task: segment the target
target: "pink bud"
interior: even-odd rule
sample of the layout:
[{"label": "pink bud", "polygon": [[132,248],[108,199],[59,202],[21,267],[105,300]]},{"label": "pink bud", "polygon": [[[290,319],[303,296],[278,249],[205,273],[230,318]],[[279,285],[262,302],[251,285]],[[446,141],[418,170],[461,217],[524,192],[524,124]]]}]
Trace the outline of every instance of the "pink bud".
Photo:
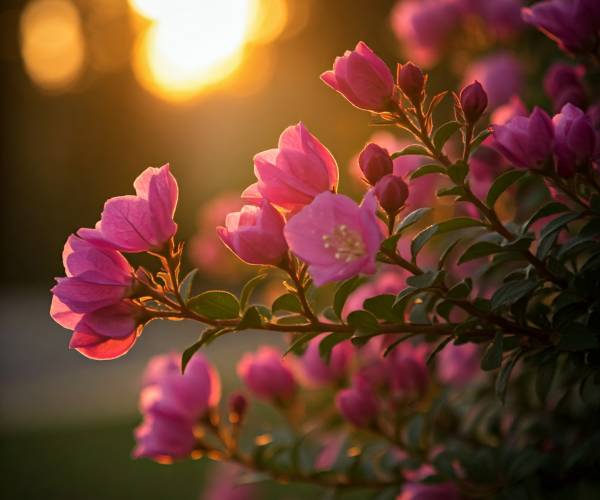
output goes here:
[{"label": "pink bud", "polygon": [[296,383],[293,375],[285,360],[279,351],[271,347],[264,346],[259,349],[257,353],[246,353],[239,362],[237,366],[237,370],[238,374],[253,394],[262,399],[269,400],[284,401],[292,398],[296,390]]},{"label": "pink bud", "polygon": [[374,190],[380,205],[387,213],[394,214],[403,207],[408,197],[408,187],[404,181],[399,177],[392,174],[389,174],[380,179],[375,186]]},{"label": "pink bud", "polygon": [[487,107],[488,101],[487,95],[480,83],[477,81],[465,87],[461,90],[460,97],[461,108],[468,123],[473,124],[479,119]]},{"label": "pink bud", "polygon": [[387,150],[374,143],[369,143],[360,153],[358,161],[361,170],[365,178],[369,184],[374,185],[384,176],[393,173],[393,163]]},{"label": "pink bud", "polygon": [[352,424],[357,427],[367,427],[375,421],[379,410],[379,405],[373,391],[365,381],[358,377],[356,377],[351,387],[341,390],[336,396],[335,403],[342,416]]},{"label": "pink bud", "polygon": [[391,108],[394,85],[392,74],[386,64],[363,42],[359,42],[353,51],[346,51],[344,55],[335,59],[333,70],[325,72],[321,75],[321,80],[341,94],[357,108],[377,112],[387,111]]},{"label": "pink bud", "polygon": [[249,264],[270,265],[275,265],[281,262],[287,253],[287,245],[283,235],[283,230],[285,222],[283,216],[273,207],[265,199],[260,207],[253,205],[245,205],[240,212],[234,212],[227,215],[224,226],[218,226],[217,231],[223,242],[241,259]]},{"label": "pink bud", "polygon": [[246,413],[248,406],[248,401],[246,397],[243,393],[237,392],[230,397],[229,402],[230,421],[237,423],[242,421]]},{"label": "pink bud", "polygon": [[398,65],[397,72],[397,83],[400,88],[413,103],[417,104],[421,102],[423,98],[424,92],[425,78],[420,68],[411,62],[409,62],[403,65]]}]

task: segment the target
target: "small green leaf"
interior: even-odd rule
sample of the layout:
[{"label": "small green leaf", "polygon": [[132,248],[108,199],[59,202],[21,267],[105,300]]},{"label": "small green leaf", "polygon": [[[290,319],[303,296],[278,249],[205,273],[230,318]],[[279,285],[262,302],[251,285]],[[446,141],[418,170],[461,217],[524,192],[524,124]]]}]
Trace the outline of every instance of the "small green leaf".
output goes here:
[{"label": "small green leaf", "polygon": [[367,280],[357,276],[345,281],[340,284],[337,289],[334,296],[333,303],[333,308],[337,316],[341,319],[342,311],[347,299],[352,292]]},{"label": "small green leaf", "polygon": [[287,293],[278,297],[273,303],[271,308],[273,313],[280,311],[286,311],[293,312],[302,313],[302,307],[299,300],[296,295],[291,293]]},{"label": "small green leaf", "polygon": [[471,151],[475,150],[484,140],[492,134],[492,130],[488,128],[479,133],[471,142]]},{"label": "small green leaf", "polygon": [[363,304],[364,309],[376,316],[378,318],[382,320],[391,322],[399,320],[398,316],[393,311],[393,306],[396,298],[395,295],[389,294],[384,294],[380,295],[374,296],[365,300]]},{"label": "small green leaf", "polygon": [[305,333],[298,335],[293,341],[288,348],[284,353],[283,356],[285,356],[291,352],[293,352],[298,355],[302,354],[303,351],[307,343],[319,334],[318,332],[305,332]]},{"label": "small green leaf", "polygon": [[440,352],[451,342],[454,340],[454,336],[449,335],[440,341],[428,355],[426,359],[426,363],[429,367],[439,352]]},{"label": "small green leaf", "polygon": [[405,217],[403,219],[397,227],[396,230],[396,234],[400,233],[409,227],[415,224],[421,220],[425,216],[430,213],[432,209],[428,207],[424,207],[415,210],[409,214]]},{"label": "small green leaf", "polygon": [[495,387],[495,391],[497,396],[503,404],[504,403],[511,373],[513,369],[523,352],[521,349],[516,349],[511,355],[508,360],[504,363],[500,370],[496,379]]},{"label": "small green leaf", "polygon": [[446,170],[443,166],[436,164],[426,164],[416,169],[409,175],[409,179],[413,180],[417,178],[432,174],[445,174]]},{"label": "small green leaf", "polygon": [[469,165],[462,161],[458,161],[452,165],[448,169],[448,175],[454,182],[458,184],[462,184],[465,178],[469,171]]},{"label": "small green leaf", "polygon": [[543,238],[561,230],[571,222],[579,218],[580,214],[576,212],[571,212],[560,216],[556,218],[551,221],[542,229],[541,236]]},{"label": "small green leaf", "polygon": [[352,334],[344,332],[336,332],[324,337],[319,344],[319,353],[322,358],[328,363],[330,358],[332,349],[339,343],[349,339]]},{"label": "small green leaf", "polygon": [[525,170],[509,170],[497,177],[494,181],[487,194],[486,203],[489,207],[493,207],[495,203],[502,193],[513,184],[524,176],[528,172]]},{"label": "small green leaf", "polygon": [[420,145],[414,144],[415,145],[410,145],[406,147],[402,150],[394,153],[390,156],[392,160],[401,156],[412,155],[430,156],[430,155],[427,149]]},{"label": "small green leaf", "polygon": [[440,126],[436,131],[433,138],[433,142],[437,150],[441,151],[443,147],[449,138],[463,126],[458,121],[449,121]]},{"label": "small green leaf", "polygon": [[420,289],[429,288],[438,283],[442,281],[444,276],[444,271],[428,271],[421,274],[411,276],[406,279],[406,283],[412,287]]},{"label": "small green leaf", "polygon": [[359,311],[354,311],[349,314],[347,320],[348,324],[354,328],[356,336],[372,335],[378,333],[380,330],[380,326],[376,317],[370,312],[363,310],[357,310]]},{"label": "small green leaf", "polygon": [[443,234],[461,229],[484,226],[483,222],[479,220],[467,217],[459,217],[447,220],[430,226],[421,231],[413,240],[411,244],[411,252],[414,260],[423,246],[435,235]]},{"label": "small green leaf", "polygon": [[535,281],[525,280],[517,280],[515,281],[511,281],[501,286],[493,295],[491,301],[491,308],[495,310],[506,305],[510,305],[524,297],[531,292],[536,289],[539,283]]},{"label": "small green leaf", "polygon": [[486,371],[494,370],[500,367],[502,362],[502,357],[504,341],[504,337],[502,332],[497,332],[493,340],[488,344],[481,361],[481,368]]},{"label": "small green leaf", "polygon": [[522,232],[526,232],[533,223],[541,218],[558,213],[563,212],[568,210],[568,207],[561,203],[552,201],[546,204],[537,210],[526,222],[523,226]]},{"label": "small green leaf", "polygon": [[254,306],[250,306],[245,312],[242,318],[237,327],[237,330],[253,329],[257,329],[262,327],[263,322],[262,317],[258,309]]},{"label": "small green leaf", "polygon": [[453,187],[448,187],[439,189],[436,193],[436,197],[455,196],[460,197],[465,196],[466,192],[464,188],[460,186],[451,186]]},{"label": "small green leaf", "polygon": [[479,258],[497,253],[502,251],[502,247],[500,245],[486,241],[481,241],[474,244],[467,249],[461,256],[458,260],[459,265],[460,264]]},{"label": "small green leaf", "polygon": [[248,303],[255,288],[263,281],[267,278],[267,274],[265,272],[264,274],[260,274],[250,279],[244,286],[241,292],[240,297],[240,308],[244,309]]},{"label": "small green leaf", "polygon": [[198,269],[194,269],[188,273],[183,279],[180,284],[179,289],[179,293],[183,300],[187,301],[191,293],[193,282],[198,273]]},{"label": "small green leaf", "polygon": [[218,328],[211,328],[204,330],[201,334],[199,339],[193,344],[184,350],[182,354],[181,363],[181,370],[182,374],[184,373],[188,363],[194,354],[203,346],[209,343],[216,335],[226,330],[216,327]]},{"label": "small green leaf", "polygon": [[382,242],[381,247],[382,252],[395,252],[398,241],[400,239],[401,235],[398,233],[395,234],[387,238]]},{"label": "small green leaf", "polygon": [[187,306],[196,313],[211,319],[233,319],[239,317],[240,310],[240,306],[236,297],[229,292],[223,291],[207,291],[193,297],[188,301]]}]

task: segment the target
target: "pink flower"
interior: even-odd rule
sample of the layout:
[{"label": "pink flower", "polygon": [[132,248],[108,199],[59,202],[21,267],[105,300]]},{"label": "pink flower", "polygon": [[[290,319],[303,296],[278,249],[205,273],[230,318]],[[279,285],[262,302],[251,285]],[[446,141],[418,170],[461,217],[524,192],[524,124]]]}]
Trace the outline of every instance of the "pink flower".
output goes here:
[{"label": "pink flower", "polygon": [[468,123],[473,124],[479,119],[487,107],[488,101],[488,97],[481,84],[477,80],[462,89],[460,93],[460,101],[462,110]]},{"label": "pink flower", "polygon": [[409,398],[411,399],[421,397],[426,391],[429,385],[429,373],[425,361],[428,348],[425,344],[413,345],[408,342],[404,342],[393,349],[386,359],[388,370],[388,383],[393,394],[402,398]]},{"label": "pink flower", "polygon": [[518,167],[523,168],[539,168],[549,157],[552,152],[554,143],[554,131],[551,119],[546,112],[536,107],[529,117],[516,116],[504,125],[495,125],[492,145],[497,150],[508,160]]},{"label": "pink flower", "polygon": [[590,161],[594,155],[596,147],[596,134],[592,125],[591,119],[580,109],[569,103],[562,108],[560,113],[554,116],[552,120],[555,132],[555,144],[556,166],[558,174],[564,177],[572,177],[575,173],[578,166]]},{"label": "pink flower", "polygon": [[393,173],[393,163],[388,151],[375,143],[369,143],[362,150],[358,158],[359,167],[363,174],[365,179],[370,185],[374,185],[384,176]]},{"label": "pink flower", "polygon": [[497,37],[501,39],[506,39],[511,37],[517,33],[524,27],[524,23],[521,17],[521,8],[522,2],[519,0],[482,0],[477,2],[477,9],[486,24],[486,28],[494,32]]},{"label": "pink flower", "polygon": [[351,343],[347,341],[339,343],[332,348],[330,359],[328,363],[323,360],[319,352],[319,344],[328,334],[321,334],[312,339],[308,344],[307,348],[300,360],[302,370],[308,380],[309,384],[317,386],[336,382],[345,377],[348,373],[351,361],[354,354],[354,349]]},{"label": "pink flower", "polygon": [[[495,109],[491,115],[490,120],[491,124],[503,125],[516,116],[528,116],[528,110],[525,105],[517,95],[511,97],[507,103]],[[484,144],[488,144],[493,141],[488,137],[484,142]]]},{"label": "pink flower", "polygon": [[253,200],[253,204],[258,204],[257,193],[271,203],[288,211],[295,212],[311,202],[315,196],[322,192],[336,190],[338,181],[338,170],[336,162],[331,154],[308,130],[301,122],[285,129],[281,135],[277,149],[272,149],[259,153],[254,158],[254,171],[258,181],[257,185],[250,186],[244,193],[244,198]]},{"label": "pink flower", "polygon": [[140,406],[143,414],[164,415],[175,417],[179,417],[193,423],[206,413],[209,408],[215,406],[220,399],[221,389],[218,374],[214,368],[201,353],[197,353],[190,359],[183,374],[181,372],[180,354],[174,353],[153,358],[150,363],[145,376],[145,384],[140,395]]},{"label": "pink flower", "polygon": [[480,361],[481,357],[479,347],[475,344],[464,344],[457,346],[450,342],[437,356],[437,361],[436,365],[438,376],[443,383],[458,387],[464,387],[470,383],[481,373],[480,366]]},{"label": "pink flower", "polygon": [[585,73],[585,67],[581,66],[574,66],[560,62],[557,62],[552,65],[545,74],[543,84],[545,93],[552,99],[554,110],[559,111],[565,104],[570,103],[582,109],[587,107],[588,101],[585,89],[582,82],[583,77]]},{"label": "pink flower", "polygon": [[396,500],[459,500],[461,497],[459,492],[455,485],[452,482],[432,484],[413,482],[407,482],[402,488],[401,493]]},{"label": "pink flower", "polygon": [[342,390],[336,395],[335,402],[336,406],[342,417],[355,426],[364,428],[370,426],[376,419],[379,409],[379,404],[370,385],[363,379],[357,375],[353,381],[351,387]]},{"label": "pink flower", "polygon": [[375,212],[377,204],[371,191],[365,197],[360,207],[347,196],[328,193],[323,193],[317,196],[314,201],[291,219],[286,225],[284,231],[285,237],[292,252],[309,264],[309,271],[317,287],[327,283],[345,279],[361,273],[371,274],[375,272],[375,258],[382,240],[382,236]]},{"label": "pink flower", "polygon": [[200,353],[196,353],[188,363],[185,373],[181,374],[180,354],[173,353],[153,358],[149,363],[144,378],[143,388],[140,395],[140,407],[144,415],[144,422],[135,430],[136,446],[133,452],[134,458],[145,457],[160,461],[170,461],[174,459],[188,457],[195,447],[196,443],[194,431],[199,419],[206,413],[209,408],[217,405],[220,398],[220,382],[217,372]]},{"label": "pink flower", "polygon": [[83,237],[93,240],[110,247],[126,252],[144,252],[150,250],[160,250],[165,244],[177,231],[177,225],[173,219],[178,197],[178,187],[175,179],[171,173],[168,164],[160,168],[148,168],[138,176],[134,183],[136,195],[128,195],[111,198],[105,203],[101,218],[94,229],[83,229],[78,233]]},{"label": "pink flower", "polygon": [[402,179],[402,178],[393,174],[388,174],[380,179],[375,186],[374,189],[375,194],[382,209],[389,214],[395,214],[404,206],[409,194],[408,186]]},{"label": "pink flower", "polygon": [[512,96],[521,92],[523,81],[522,68],[518,60],[509,53],[497,52],[478,61],[469,68],[464,79],[465,84],[475,81],[480,82],[487,95],[489,108],[493,109],[508,102]]},{"label": "pink flower", "polygon": [[296,382],[292,373],[286,361],[278,350],[267,346],[263,346],[255,353],[246,353],[238,363],[237,368],[237,372],[240,377],[248,387],[250,391],[259,398],[267,400],[274,400],[282,402],[292,398],[296,390]]},{"label": "pink flower", "polygon": [[182,418],[164,415],[151,415],[146,417],[142,424],[135,429],[134,433],[136,441],[136,446],[132,454],[134,458],[149,458],[162,463],[168,463],[176,459],[180,459],[188,457],[194,449],[196,444],[193,428],[188,421]]},{"label": "pink flower", "polygon": [[275,265],[281,262],[287,252],[287,245],[283,235],[283,230],[285,222],[283,216],[269,203],[265,200],[260,207],[252,205],[245,205],[240,212],[234,212],[227,215],[225,222],[225,227],[221,226],[216,229],[222,241],[241,259],[250,264]]},{"label": "pink flower", "polygon": [[343,56],[336,58],[332,70],[324,72],[321,76],[322,81],[341,94],[357,108],[377,112],[387,111],[391,108],[394,89],[394,79],[387,65],[362,41],[356,45],[354,51],[346,51]]}]

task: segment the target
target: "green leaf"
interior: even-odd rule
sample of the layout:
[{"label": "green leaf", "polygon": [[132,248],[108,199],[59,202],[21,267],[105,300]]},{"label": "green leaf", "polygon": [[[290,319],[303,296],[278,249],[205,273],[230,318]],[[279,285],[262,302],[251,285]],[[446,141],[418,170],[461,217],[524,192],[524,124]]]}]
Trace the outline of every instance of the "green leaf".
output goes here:
[{"label": "green leaf", "polygon": [[298,355],[302,354],[303,350],[307,343],[315,337],[321,333],[318,332],[306,332],[301,334],[295,338],[288,348],[284,353],[283,356],[285,356],[291,352],[293,352]]},{"label": "green leaf", "polygon": [[481,368],[486,371],[494,370],[501,366],[504,341],[504,337],[502,332],[497,332],[493,340],[488,344],[481,361]]},{"label": "green leaf", "polygon": [[436,164],[426,164],[416,169],[409,175],[409,179],[413,180],[417,178],[432,174],[445,174],[446,170],[443,166]]},{"label": "green leaf", "polygon": [[436,197],[455,196],[460,197],[464,196],[466,192],[464,188],[460,186],[453,186],[451,187],[447,187],[439,189],[436,193]]},{"label": "green leaf", "polygon": [[489,207],[493,207],[495,203],[502,193],[527,173],[527,170],[509,170],[497,177],[494,181],[487,194],[486,203]]},{"label": "green leaf", "polygon": [[357,310],[359,311],[354,311],[349,314],[347,320],[348,324],[354,328],[356,336],[370,335],[377,334],[380,330],[380,326],[378,320],[372,313],[364,310]]},{"label": "green leaf", "polygon": [[198,269],[194,269],[188,273],[183,279],[180,284],[179,289],[179,293],[183,300],[187,301],[191,293],[193,282],[198,273]]},{"label": "green leaf", "polygon": [[405,217],[403,219],[397,227],[396,232],[397,234],[401,232],[420,221],[424,216],[431,212],[432,209],[428,207],[423,207],[425,208],[420,208],[415,210],[409,214]]},{"label": "green leaf", "polygon": [[384,294],[371,297],[365,300],[363,304],[364,309],[374,315],[378,318],[383,320],[392,322],[398,320],[398,318],[393,311],[393,305],[396,299],[395,295],[389,294]]},{"label": "green leaf", "polygon": [[551,215],[569,210],[568,207],[561,203],[552,201],[546,204],[537,210],[526,222],[523,226],[522,232],[526,232],[533,223],[541,218]]},{"label": "green leaf", "polygon": [[535,281],[523,280],[515,280],[507,283],[501,286],[494,294],[491,300],[491,308],[495,310],[506,305],[510,305],[524,297],[535,289],[539,283]]},{"label": "green leaf", "polygon": [[511,373],[518,360],[523,353],[522,349],[516,349],[511,355],[501,368],[496,379],[495,388],[496,394],[502,403],[504,403]]},{"label": "green leaf", "polygon": [[393,153],[391,156],[392,160],[401,156],[410,155],[415,155],[430,156],[430,155],[427,149],[420,145],[414,144],[415,145],[410,145],[398,152]]},{"label": "green leaf", "polygon": [[462,184],[467,175],[469,170],[469,165],[462,161],[458,161],[452,165],[448,169],[448,175],[454,182],[458,184]]},{"label": "green leaf", "polygon": [[385,239],[381,244],[381,248],[382,252],[395,252],[398,241],[400,239],[401,235],[397,233]]},{"label": "green leaf", "polygon": [[345,281],[340,284],[337,289],[334,296],[333,303],[333,308],[337,316],[341,319],[342,311],[347,299],[351,293],[355,290],[362,284],[366,281],[365,279],[357,276]]},{"label": "green leaf", "polygon": [[302,313],[302,307],[299,300],[296,295],[291,293],[287,293],[278,297],[273,303],[271,308],[273,313],[280,311],[286,311],[293,312]]},{"label": "green leaf", "polygon": [[203,346],[209,343],[216,335],[225,330],[218,327],[216,328],[210,328],[203,331],[200,336],[199,340],[184,350],[182,354],[181,363],[181,370],[182,374],[184,373],[188,363],[194,354]]},{"label": "green leaf", "polygon": [[440,341],[428,355],[426,361],[426,365],[430,366],[437,355],[440,352],[451,342],[454,340],[453,336],[449,335]]},{"label": "green leaf", "polygon": [[267,274],[265,272],[264,274],[260,274],[250,279],[244,286],[241,292],[240,299],[240,308],[243,309],[245,308],[255,288],[263,281],[267,278]]},{"label": "green leaf", "polygon": [[261,328],[263,324],[263,320],[261,315],[258,309],[254,306],[250,306],[245,312],[242,318],[237,327],[237,330],[254,329]]},{"label": "green leaf", "polygon": [[223,291],[207,291],[193,297],[188,301],[187,306],[196,313],[211,319],[233,319],[239,317],[240,309],[240,305],[236,297],[229,292]]},{"label": "green leaf", "polygon": [[444,271],[428,271],[421,274],[411,276],[406,279],[406,283],[412,287],[420,289],[429,288],[438,283],[442,281],[444,276]]},{"label": "green leaf", "polygon": [[416,235],[411,244],[411,252],[414,260],[423,246],[435,235],[443,234],[461,229],[484,226],[484,222],[468,217],[456,217],[458,218],[451,219],[429,226]]},{"label": "green leaf", "polygon": [[473,151],[488,137],[492,134],[492,130],[488,128],[479,133],[471,142],[471,151]]},{"label": "green leaf", "polygon": [[330,358],[332,349],[339,343],[349,339],[352,334],[344,332],[335,332],[325,337],[319,344],[319,353],[322,358],[328,363]]},{"label": "green leaf", "polygon": [[459,265],[460,264],[479,258],[497,253],[502,251],[502,247],[500,245],[486,241],[481,241],[476,243],[471,246],[462,254],[458,260]]},{"label": "green leaf", "polygon": [[571,222],[579,218],[580,214],[576,212],[571,212],[560,216],[556,218],[551,221],[542,229],[541,236],[543,238],[554,233],[559,231]]},{"label": "green leaf", "polygon": [[440,126],[436,131],[433,138],[433,142],[437,150],[441,151],[443,147],[449,138],[463,126],[458,121],[449,121]]}]

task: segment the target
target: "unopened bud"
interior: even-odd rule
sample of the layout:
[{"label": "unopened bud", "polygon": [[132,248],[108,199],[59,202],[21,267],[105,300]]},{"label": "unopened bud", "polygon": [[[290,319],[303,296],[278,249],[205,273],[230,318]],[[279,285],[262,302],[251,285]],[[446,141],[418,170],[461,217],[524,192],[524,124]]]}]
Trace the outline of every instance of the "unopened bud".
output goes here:
[{"label": "unopened bud", "polygon": [[487,107],[488,103],[488,98],[486,93],[481,84],[477,80],[475,82],[463,88],[460,94],[460,102],[463,113],[468,123],[473,124],[479,119]]},{"label": "unopened bud", "polygon": [[385,176],[377,182],[375,188],[375,193],[382,208],[388,213],[396,213],[405,203],[409,193],[407,184],[399,177],[391,174]]},{"label": "unopened bud", "polygon": [[233,423],[240,423],[243,419],[245,415],[248,405],[248,401],[245,395],[241,393],[236,393],[231,396],[229,400],[230,420]]},{"label": "unopened bud", "polygon": [[397,83],[400,88],[413,103],[420,103],[423,98],[423,94],[425,83],[425,77],[420,68],[411,62],[407,62],[405,65],[398,65],[397,72]]},{"label": "unopened bud", "polygon": [[393,163],[387,150],[374,143],[370,143],[362,150],[359,156],[359,165],[364,177],[370,185],[374,185],[384,176],[392,173],[393,169]]}]

